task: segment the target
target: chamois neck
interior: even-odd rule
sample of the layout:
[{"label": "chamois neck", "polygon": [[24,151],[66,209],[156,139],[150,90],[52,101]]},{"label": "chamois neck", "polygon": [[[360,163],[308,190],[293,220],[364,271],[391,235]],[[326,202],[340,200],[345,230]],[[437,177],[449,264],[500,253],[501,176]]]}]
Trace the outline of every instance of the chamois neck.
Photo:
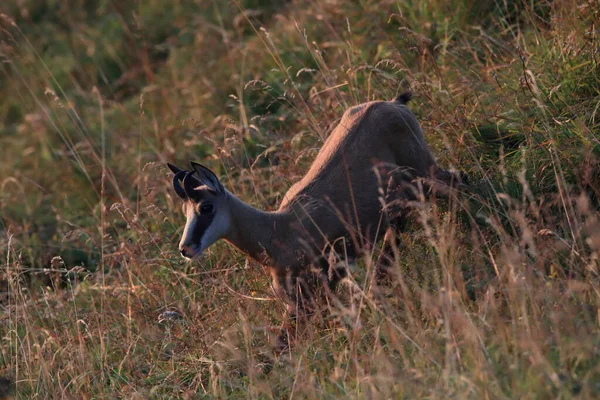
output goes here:
[{"label": "chamois neck", "polygon": [[279,212],[268,212],[259,210],[241,200],[231,193],[227,192],[230,211],[231,213],[231,228],[224,239],[252,258],[262,263],[266,263],[273,258],[276,251],[277,233],[282,231],[282,224],[286,223],[286,217],[285,213]]}]

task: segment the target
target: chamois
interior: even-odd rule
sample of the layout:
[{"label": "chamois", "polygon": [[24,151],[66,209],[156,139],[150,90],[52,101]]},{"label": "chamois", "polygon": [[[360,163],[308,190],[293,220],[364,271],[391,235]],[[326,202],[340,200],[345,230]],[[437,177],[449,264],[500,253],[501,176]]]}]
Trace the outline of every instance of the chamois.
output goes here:
[{"label": "chamois", "polygon": [[[255,260],[269,268],[276,293],[285,300],[289,317],[296,318],[307,315],[317,297],[333,288],[344,275],[344,271],[335,267],[335,257],[355,257],[384,235],[384,254],[389,254],[391,240],[402,226],[407,213],[407,204],[417,196],[415,180],[421,180],[425,194],[438,193],[446,196],[452,186],[461,185],[461,174],[439,168],[426,142],[417,119],[406,105],[411,98],[411,92],[405,92],[392,101],[372,101],[349,108],[323,145],[307,174],[285,194],[278,210],[270,212],[261,211],[245,203],[224,188],[215,174],[205,166],[191,161],[191,172],[168,164],[174,174],[173,185],[176,192],[184,201],[183,210],[187,220],[179,246],[181,256],[193,260],[217,240],[224,239]],[[386,257],[380,257],[379,268],[385,271]],[[283,335],[279,340],[285,344],[287,339]]]}]

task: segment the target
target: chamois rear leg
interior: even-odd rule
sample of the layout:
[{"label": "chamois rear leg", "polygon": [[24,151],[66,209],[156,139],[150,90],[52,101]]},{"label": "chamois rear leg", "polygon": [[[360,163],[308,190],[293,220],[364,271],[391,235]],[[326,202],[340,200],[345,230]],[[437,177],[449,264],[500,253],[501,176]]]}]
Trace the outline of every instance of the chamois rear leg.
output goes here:
[{"label": "chamois rear leg", "polygon": [[378,284],[390,284],[393,280],[393,276],[392,272],[395,259],[394,250],[401,246],[400,233],[405,230],[410,219],[411,207],[411,202],[416,199],[417,188],[401,174],[393,174],[390,179],[390,190],[386,193],[384,210],[388,222],[388,226],[384,236],[382,250],[376,262],[376,280]]},{"label": "chamois rear leg", "polygon": [[393,272],[396,259],[395,254],[395,250],[399,249],[401,246],[400,234],[406,225],[407,222],[407,218],[399,218],[387,228],[383,241],[382,249],[376,262],[375,278],[379,285],[390,285],[394,280],[394,274]]}]

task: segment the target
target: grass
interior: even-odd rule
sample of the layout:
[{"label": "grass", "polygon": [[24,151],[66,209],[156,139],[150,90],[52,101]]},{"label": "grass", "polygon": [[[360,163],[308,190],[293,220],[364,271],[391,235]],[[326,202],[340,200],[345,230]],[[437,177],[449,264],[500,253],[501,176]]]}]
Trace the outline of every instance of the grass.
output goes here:
[{"label": "grass", "polygon": [[[600,131],[599,4],[594,1],[358,1],[271,2],[258,0],[208,1],[138,1],[10,1],[0,8],[0,93],[0,238],[3,260],[0,278],[0,377],[0,396],[9,390],[15,398],[236,398],[594,398],[600,396],[600,220]],[[283,308],[272,296],[267,272],[221,242],[199,263],[183,263],[175,249],[184,222],[164,164],[200,160],[213,168],[232,192],[259,208],[274,209],[289,186],[304,174],[327,134],[348,106],[372,99],[390,99],[409,86],[417,95],[411,104],[441,165],[462,168],[471,178],[474,195],[422,207],[396,255],[398,281],[386,289],[372,284],[372,258],[363,259],[341,291],[345,300],[314,321],[286,357],[274,357],[270,344]]]}]

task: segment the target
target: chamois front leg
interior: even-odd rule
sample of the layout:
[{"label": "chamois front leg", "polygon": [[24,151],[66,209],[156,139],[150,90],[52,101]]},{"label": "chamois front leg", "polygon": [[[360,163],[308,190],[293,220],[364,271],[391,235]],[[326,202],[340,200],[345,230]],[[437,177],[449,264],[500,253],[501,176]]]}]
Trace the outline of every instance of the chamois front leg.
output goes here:
[{"label": "chamois front leg", "polygon": [[322,274],[315,271],[272,271],[273,284],[276,295],[284,302],[286,310],[283,321],[283,325],[277,340],[275,348],[276,352],[280,353],[289,349],[289,343],[301,334],[309,319],[317,312],[322,299],[323,299],[328,287],[327,277]]}]

